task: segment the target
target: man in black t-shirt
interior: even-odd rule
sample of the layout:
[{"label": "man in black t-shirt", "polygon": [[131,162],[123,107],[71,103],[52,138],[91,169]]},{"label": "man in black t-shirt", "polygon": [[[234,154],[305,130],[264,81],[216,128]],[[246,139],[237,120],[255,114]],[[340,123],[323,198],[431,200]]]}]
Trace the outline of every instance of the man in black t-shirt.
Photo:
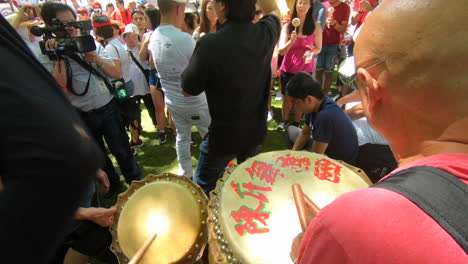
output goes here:
[{"label": "man in black t-shirt", "polygon": [[279,38],[280,31],[279,10],[274,0],[261,0],[257,1],[265,16],[255,24],[251,22],[255,14],[255,0],[215,0],[214,4],[219,20],[222,24],[222,28],[216,33],[206,35],[199,40],[196,46],[190,62],[182,77],[182,88],[185,95],[197,95],[205,91],[212,120],[208,134],[200,145],[200,153],[199,162],[194,175],[194,181],[202,187],[206,193],[214,188],[217,180],[230,160],[236,157],[239,163],[256,154],[266,135],[266,126],[267,108],[271,75],[270,63],[274,47]]},{"label": "man in black t-shirt", "polygon": [[309,74],[305,72],[300,72],[293,77],[289,82],[286,88],[287,92],[293,99],[294,104],[297,109],[306,113],[304,129],[293,126],[288,127],[286,131],[287,145],[294,150],[301,150],[306,149],[319,154],[325,154],[331,158],[344,161],[349,164],[355,165],[359,149],[357,135],[351,120],[337,104],[332,100],[324,95],[318,82]]},{"label": "man in black t-shirt", "polygon": [[0,16],[0,57],[5,62],[0,64],[0,96],[2,100],[0,107],[0,184],[0,238],[0,263],[21,263],[48,264],[70,228],[71,221],[82,198],[103,160],[99,154],[99,149],[87,132],[83,122],[67,99],[64,92],[51,75],[36,59],[21,38],[2,16]]}]

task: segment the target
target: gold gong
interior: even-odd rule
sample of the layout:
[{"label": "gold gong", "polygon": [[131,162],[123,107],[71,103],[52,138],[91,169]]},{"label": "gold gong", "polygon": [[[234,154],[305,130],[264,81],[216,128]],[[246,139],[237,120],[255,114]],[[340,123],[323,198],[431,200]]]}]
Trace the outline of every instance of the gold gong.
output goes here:
[{"label": "gold gong", "polygon": [[207,216],[206,208],[208,200],[202,189],[185,177],[168,174],[158,176],[149,175],[144,180],[132,183],[129,189],[118,197],[117,205],[118,211],[114,223],[111,227],[111,232],[113,237],[112,250],[118,258],[120,264],[127,263],[135,255],[138,250],[152,234],[156,233],[157,237],[150,246],[139,263],[146,264],[192,263],[199,259],[207,242],[207,228],[205,220]]}]

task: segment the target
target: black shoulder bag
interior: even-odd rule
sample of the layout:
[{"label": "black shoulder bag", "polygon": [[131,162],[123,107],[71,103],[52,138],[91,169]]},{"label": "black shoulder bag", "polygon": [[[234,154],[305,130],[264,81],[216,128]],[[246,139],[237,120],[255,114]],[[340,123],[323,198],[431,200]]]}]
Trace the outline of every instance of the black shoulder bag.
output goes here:
[{"label": "black shoulder bag", "polygon": [[370,187],[383,188],[396,192],[404,196],[415,204],[435,220],[443,229],[449,233],[460,246],[464,249],[465,253],[468,253],[468,186],[452,174],[440,169],[424,166],[420,166],[407,169],[399,172],[383,181],[376,184]]}]

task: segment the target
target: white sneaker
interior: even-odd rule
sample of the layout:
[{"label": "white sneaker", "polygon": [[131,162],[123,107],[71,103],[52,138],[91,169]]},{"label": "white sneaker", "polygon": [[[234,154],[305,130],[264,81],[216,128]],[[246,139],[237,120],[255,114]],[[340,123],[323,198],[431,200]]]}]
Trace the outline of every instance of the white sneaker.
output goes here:
[{"label": "white sneaker", "polygon": [[268,122],[269,122],[273,120],[274,113],[272,113],[274,112],[270,110],[269,112],[268,110],[267,121]]},{"label": "white sneaker", "polygon": [[276,101],[281,101],[283,98],[282,92],[281,91],[277,91],[275,98]]}]

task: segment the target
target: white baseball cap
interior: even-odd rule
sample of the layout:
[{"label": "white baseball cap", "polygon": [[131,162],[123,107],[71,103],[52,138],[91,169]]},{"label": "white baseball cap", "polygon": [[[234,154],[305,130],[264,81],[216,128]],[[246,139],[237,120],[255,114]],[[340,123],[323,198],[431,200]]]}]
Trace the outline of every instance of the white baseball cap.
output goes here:
[{"label": "white baseball cap", "polygon": [[125,34],[130,33],[140,34],[139,33],[139,31],[137,26],[133,24],[129,24],[125,26],[125,29],[122,36],[125,36]]}]

